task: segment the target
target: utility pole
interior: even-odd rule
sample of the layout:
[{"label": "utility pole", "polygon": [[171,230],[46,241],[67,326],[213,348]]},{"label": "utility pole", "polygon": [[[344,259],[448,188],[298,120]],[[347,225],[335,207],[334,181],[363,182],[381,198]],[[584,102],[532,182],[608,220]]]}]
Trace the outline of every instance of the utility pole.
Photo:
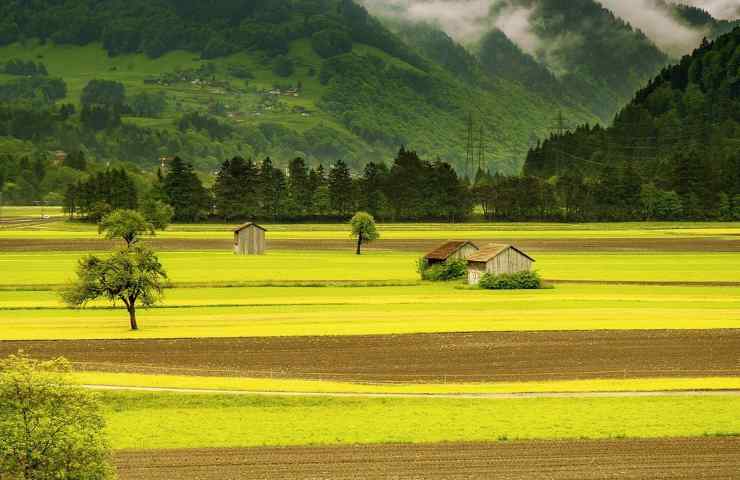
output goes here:
[{"label": "utility pole", "polygon": [[467,127],[467,140],[466,153],[465,174],[469,181],[470,179],[470,168],[474,162],[474,148],[473,121],[473,117],[472,113],[469,113]]},{"label": "utility pole", "polygon": [[484,126],[481,123],[480,130],[480,138],[479,149],[478,164],[478,168],[476,173],[482,171],[486,161],[485,152]]},{"label": "utility pole", "polygon": [[551,128],[560,136],[564,135],[566,131],[572,127],[566,123],[563,115],[562,110],[560,110],[554,124]]},{"label": "utility pole", "polygon": [[[561,138],[571,127],[566,122],[563,115],[562,110],[559,110],[554,125],[551,126],[551,129]],[[560,151],[560,147],[558,147],[555,157],[556,162],[554,175],[558,175],[560,171],[561,155]]]}]

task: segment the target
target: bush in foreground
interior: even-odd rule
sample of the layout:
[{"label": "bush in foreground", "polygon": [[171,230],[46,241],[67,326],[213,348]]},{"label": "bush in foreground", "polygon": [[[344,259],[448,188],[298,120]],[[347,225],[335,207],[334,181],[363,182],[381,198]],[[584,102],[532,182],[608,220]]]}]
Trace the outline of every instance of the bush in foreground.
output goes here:
[{"label": "bush in foreground", "polygon": [[422,257],[418,263],[417,270],[420,275],[422,280],[431,281],[447,281],[461,279],[465,277],[467,273],[467,262],[464,260],[453,260],[442,263],[431,265]]},{"label": "bush in foreground", "polygon": [[543,288],[543,282],[537,272],[519,272],[511,274],[503,274],[499,275],[485,274],[482,278],[479,284],[480,288],[492,290],[508,290],[531,289],[539,289]]},{"label": "bush in foreground", "polygon": [[0,360],[0,479],[15,480],[49,480],[53,479],[86,480],[107,480],[114,477],[101,406],[94,394],[68,382],[65,375],[69,372],[69,363],[62,359],[47,361],[36,361],[20,353]]}]

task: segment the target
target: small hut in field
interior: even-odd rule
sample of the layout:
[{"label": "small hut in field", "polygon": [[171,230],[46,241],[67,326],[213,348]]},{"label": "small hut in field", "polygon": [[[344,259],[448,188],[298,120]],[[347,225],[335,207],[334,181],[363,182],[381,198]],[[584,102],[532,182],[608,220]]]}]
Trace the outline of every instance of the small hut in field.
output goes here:
[{"label": "small hut in field", "polygon": [[449,241],[425,255],[425,259],[428,265],[443,263],[449,260],[465,260],[478,251],[478,247],[470,241]]},{"label": "small hut in field", "polygon": [[488,244],[480,249],[468,258],[468,283],[472,285],[477,285],[480,281],[483,275],[488,273],[494,275],[518,273],[524,271],[531,271],[535,260],[523,251],[512,245],[498,244]]},{"label": "small hut in field", "polygon": [[253,222],[249,222],[240,226],[234,230],[234,253],[238,255],[260,255],[264,254],[266,246],[266,234],[267,230],[263,227]]}]

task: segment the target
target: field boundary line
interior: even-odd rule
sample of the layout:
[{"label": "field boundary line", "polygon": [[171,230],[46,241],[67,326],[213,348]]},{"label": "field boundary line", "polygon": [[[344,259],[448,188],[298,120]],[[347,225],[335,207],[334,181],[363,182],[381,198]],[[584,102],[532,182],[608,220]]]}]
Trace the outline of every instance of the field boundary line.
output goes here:
[{"label": "field boundary line", "polygon": [[594,285],[616,285],[639,286],[682,286],[705,287],[731,287],[740,286],[740,281],[662,281],[658,280],[654,281],[641,281],[619,280],[597,280],[559,279],[544,279],[545,282],[557,284],[571,284]]},{"label": "field boundary line", "polygon": [[277,391],[212,389],[128,386],[84,384],[83,387],[91,390],[106,391],[193,394],[249,396],[319,397],[338,398],[399,398],[420,399],[424,398],[441,399],[532,399],[555,398],[622,398],[645,397],[697,397],[740,396],[740,390],[696,390],[656,391],[623,391],[601,392],[532,392],[510,393],[392,393],[334,392],[313,392]]}]

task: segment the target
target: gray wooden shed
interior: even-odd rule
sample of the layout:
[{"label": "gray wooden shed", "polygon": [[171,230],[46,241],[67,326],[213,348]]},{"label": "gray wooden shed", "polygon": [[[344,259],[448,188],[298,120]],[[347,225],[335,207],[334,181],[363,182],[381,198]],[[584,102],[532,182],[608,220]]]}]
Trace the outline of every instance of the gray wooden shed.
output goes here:
[{"label": "gray wooden shed", "polygon": [[267,230],[263,227],[253,222],[249,222],[240,226],[234,230],[234,253],[238,255],[260,255],[264,254],[266,247],[266,234]]},{"label": "gray wooden shed", "polygon": [[477,285],[480,281],[483,275],[487,273],[495,275],[515,273],[525,271],[531,271],[535,260],[523,251],[512,245],[498,244],[488,244],[468,258],[468,283],[472,285]]}]

